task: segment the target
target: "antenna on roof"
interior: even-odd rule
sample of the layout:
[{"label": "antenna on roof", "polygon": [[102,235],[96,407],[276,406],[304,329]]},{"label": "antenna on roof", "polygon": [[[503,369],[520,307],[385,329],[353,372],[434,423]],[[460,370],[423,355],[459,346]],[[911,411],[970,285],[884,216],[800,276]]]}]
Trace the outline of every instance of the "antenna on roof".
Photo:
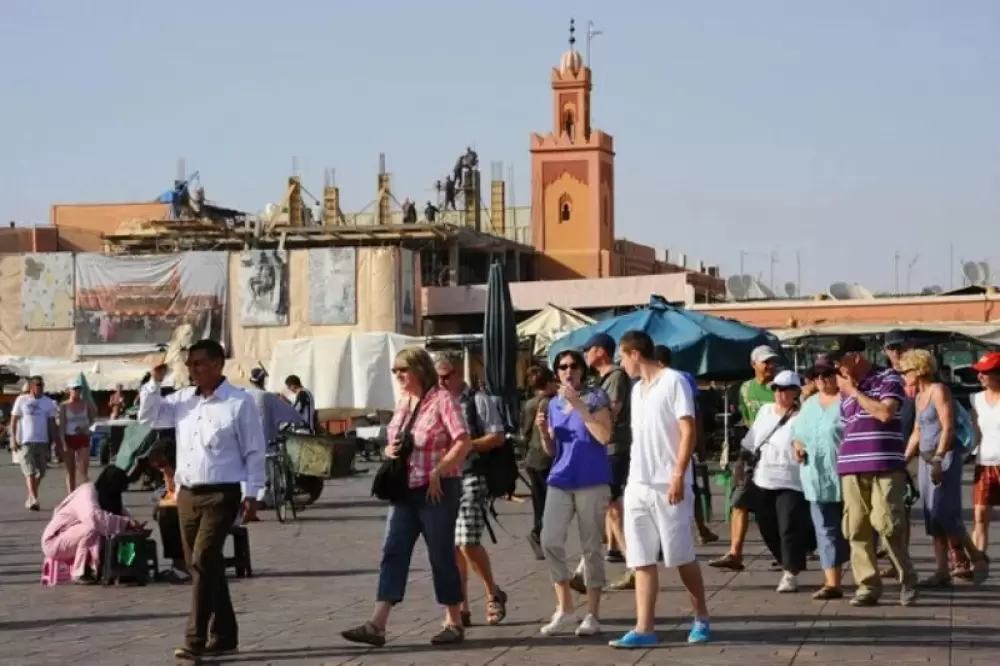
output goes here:
[{"label": "antenna on roof", "polygon": [[182,157],[178,159],[177,163],[176,180],[180,182],[187,181],[186,160]]}]

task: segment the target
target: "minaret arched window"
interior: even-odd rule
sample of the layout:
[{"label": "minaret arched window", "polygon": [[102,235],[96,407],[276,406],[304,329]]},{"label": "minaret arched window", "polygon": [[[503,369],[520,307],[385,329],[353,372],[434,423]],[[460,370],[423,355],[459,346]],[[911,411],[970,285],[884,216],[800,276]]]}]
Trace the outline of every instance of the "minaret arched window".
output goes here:
[{"label": "minaret arched window", "polygon": [[563,195],[559,201],[559,221],[563,223],[571,221],[572,211],[572,201],[567,195]]}]

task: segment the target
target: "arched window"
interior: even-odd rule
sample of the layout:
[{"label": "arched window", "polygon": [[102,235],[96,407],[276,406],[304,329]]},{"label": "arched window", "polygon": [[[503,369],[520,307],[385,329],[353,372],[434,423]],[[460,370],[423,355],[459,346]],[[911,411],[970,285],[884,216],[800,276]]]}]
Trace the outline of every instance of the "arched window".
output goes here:
[{"label": "arched window", "polygon": [[564,223],[571,221],[572,211],[572,204],[571,200],[567,195],[563,195],[559,201],[559,222]]}]

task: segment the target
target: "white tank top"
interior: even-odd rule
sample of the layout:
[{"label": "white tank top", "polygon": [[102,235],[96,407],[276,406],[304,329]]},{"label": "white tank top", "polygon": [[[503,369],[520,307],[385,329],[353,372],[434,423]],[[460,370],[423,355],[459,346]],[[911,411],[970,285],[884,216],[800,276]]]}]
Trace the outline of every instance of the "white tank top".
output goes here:
[{"label": "white tank top", "polygon": [[89,417],[85,402],[79,405],[82,409],[79,411],[72,410],[68,404],[63,404],[63,412],[65,420],[64,430],[67,435],[77,435],[81,430],[85,432],[89,430]]},{"label": "white tank top", "polygon": [[985,466],[1000,466],[1000,401],[991,406],[987,403],[985,391],[972,395],[972,403],[982,437],[977,458],[977,464]]}]

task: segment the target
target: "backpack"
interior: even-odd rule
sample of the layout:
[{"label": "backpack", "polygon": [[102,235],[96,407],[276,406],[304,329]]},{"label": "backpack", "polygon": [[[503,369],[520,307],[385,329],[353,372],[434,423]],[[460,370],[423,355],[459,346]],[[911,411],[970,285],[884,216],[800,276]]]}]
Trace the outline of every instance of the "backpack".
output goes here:
[{"label": "backpack", "polygon": [[953,400],[953,407],[955,426],[955,444],[957,449],[967,452],[973,449],[975,440],[974,429],[970,413],[959,403]]},{"label": "backpack", "polygon": [[[491,499],[506,498],[514,492],[518,476],[518,470],[514,440],[505,435],[504,442],[490,451],[477,453],[478,459],[475,463],[475,469],[486,480],[487,492]],[[484,436],[485,430],[477,412],[474,398],[465,402],[465,414],[471,437],[476,438]],[[489,400],[495,399],[486,394],[482,394]]]}]

